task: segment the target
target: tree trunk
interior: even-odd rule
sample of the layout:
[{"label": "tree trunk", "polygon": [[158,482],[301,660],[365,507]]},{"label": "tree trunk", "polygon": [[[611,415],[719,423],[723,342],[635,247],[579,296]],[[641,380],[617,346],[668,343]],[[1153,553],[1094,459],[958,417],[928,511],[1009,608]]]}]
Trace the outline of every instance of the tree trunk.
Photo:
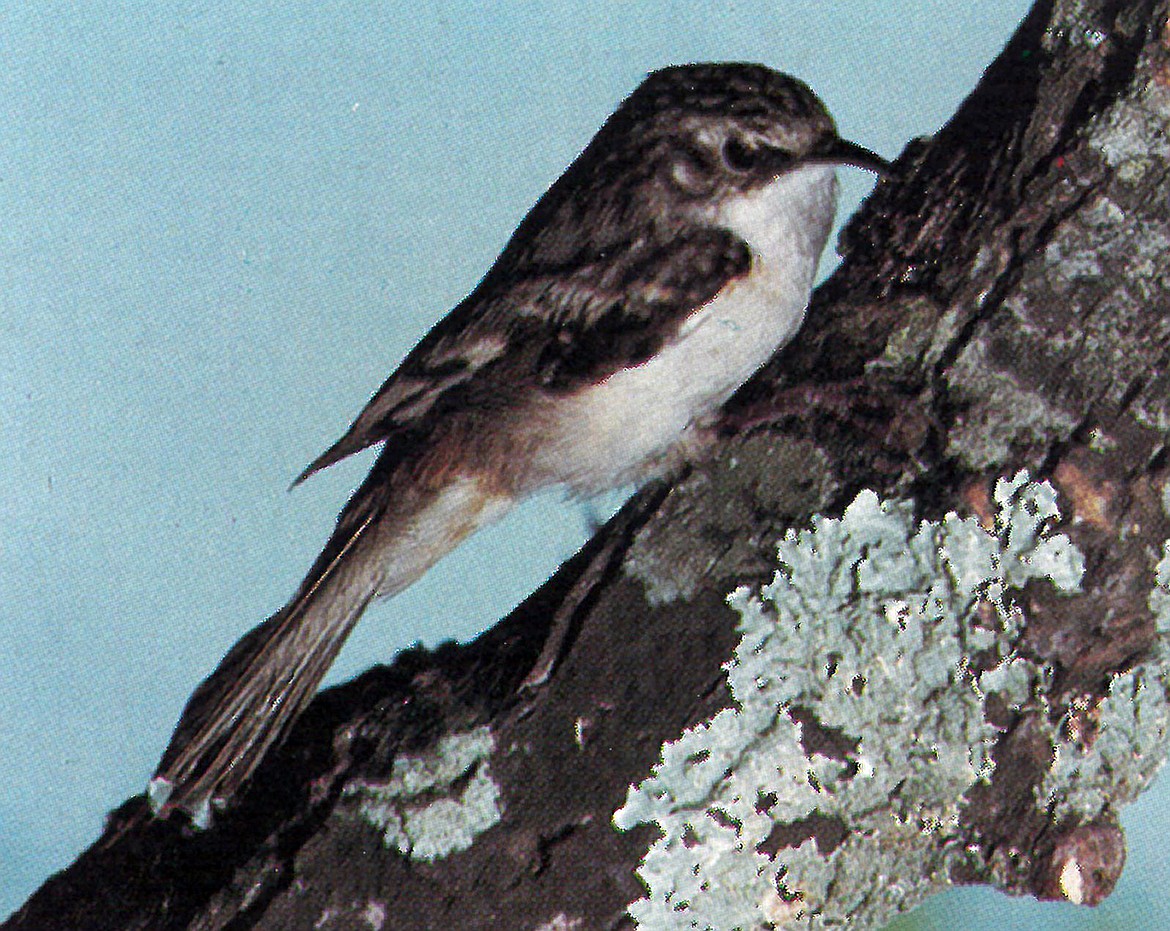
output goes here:
[{"label": "tree trunk", "polygon": [[[953,883],[988,883],[1009,892],[1095,904],[1112,891],[1125,857],[1116,811],[1144,788],[1166,755],[1169,724],[1166,633],[1170,628],[1170,306],[1165,258],[1170,248],[1170,28],[1167,1],[1041,0],[951,122],[934,139],[914,141],[844,234],[842,267],[816,294],[804,331],[730,405],[726,442],[678,483],[645,488],[572,560],[510,616],[470,645],[411,651],[318,698],[285,745],[264,763],[242,800],[204,833],[172,822],[135,822],[145,802],[134,798],[113,816],[106,837],[42,887],[4,928],[623,928],[875,927]],[[553,629],[567,631],[551,675],[540,686],[521,687]]]}]

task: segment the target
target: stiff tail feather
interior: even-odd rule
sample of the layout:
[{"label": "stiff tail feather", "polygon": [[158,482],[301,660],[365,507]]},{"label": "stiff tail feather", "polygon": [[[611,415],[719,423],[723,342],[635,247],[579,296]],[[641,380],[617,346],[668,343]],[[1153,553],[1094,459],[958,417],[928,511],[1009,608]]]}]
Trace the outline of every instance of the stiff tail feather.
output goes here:
[{"label": "stiff tail feather", "polygon": [[339,519],[338,527],[292,601],[241,639],[190,698],[148,790],[152,810],[160,817],[175,809],[187,812],[196,826],[209,825],[213,808],[231,799],[310,702],[321,681],[369,602],[378,594],[395,594],[408,586],[475,529],[499,515],[511,501],[486,493],[477,480],[464,478],[419,500],[387,509],[379,485],[367,482],[355,495]]},{"label": "stiff tail feather", "polygon": [[241,639],[191,697],[151,783],[150,800],[157,816],[174,809],[185,810],[197,826],[210,824],[212,802],[231,798],[306,706],[363,611],[380,586],[383,573],[371,563],[370,546],[359,546],[377,514],[371,514],[357,527],[324,567],[316,567],[292,601]]}]

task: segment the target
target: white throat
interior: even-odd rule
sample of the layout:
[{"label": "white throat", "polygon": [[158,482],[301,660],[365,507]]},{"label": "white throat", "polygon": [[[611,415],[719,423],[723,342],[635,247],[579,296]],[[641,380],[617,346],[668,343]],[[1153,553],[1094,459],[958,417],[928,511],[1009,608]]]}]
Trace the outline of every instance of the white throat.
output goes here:
[{"label": "white throat", "polygon": [[812,164],[784,174],[763,189],[729,198],[715,211],[715,222],[740,236],[749,245],[753,257],[752,280],[759,286],[770,286],[787,297],[786,304],[799,303],[793,330],[776,345],[781,345],[789,339],[801,322],[818,263],[835,215],[837,187],[834,165],[829,164]]}]

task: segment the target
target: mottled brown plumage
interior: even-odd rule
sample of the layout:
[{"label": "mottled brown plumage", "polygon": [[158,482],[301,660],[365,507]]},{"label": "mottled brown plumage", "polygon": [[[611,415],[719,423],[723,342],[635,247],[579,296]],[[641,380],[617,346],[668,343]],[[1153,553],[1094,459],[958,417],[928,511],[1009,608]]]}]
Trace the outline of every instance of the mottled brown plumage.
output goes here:
[{"label": "mottled brown plumage", "polygon": [[312,463],[297,481],[363,448],[385,444],[370,474],[343,510],[332,536],[289,604],[243,638],[191,698],[152,783],[152,802],[160,814],[179,807],[206,823],[212,802],[230,799],[307,703],[369,599],[402,590],[471,532],[537,488],[560,483],[585,494],[667,469],[687,449],[708,417],[798,327],[834,208],[833,163],[880,167],[878,156],[840,139],[823,105],[803,83],[758,65],[714,64],[671,67],[654,73],[624,101],[572,165],[530,211],[479,286],[428,333],[376,393],[343,437]]}]

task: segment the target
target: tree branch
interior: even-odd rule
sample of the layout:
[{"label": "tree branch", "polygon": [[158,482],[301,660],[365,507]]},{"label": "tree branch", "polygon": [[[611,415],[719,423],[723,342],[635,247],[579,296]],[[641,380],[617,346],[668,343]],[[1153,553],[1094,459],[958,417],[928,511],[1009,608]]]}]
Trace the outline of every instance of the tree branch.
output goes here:
[{"label": "tree branch", "polygon": [[[988,883],[1013,893],[1097,903],[1113,889],[1125,856],[1116,810],[1142,790],[1167,753],[1166,631],[1170,628],[1170,374],[1170,303],[1163,259],[1170,247],[1170,36],[1167,2],[1039,2],[953,120],[933,139],[913,142],[843,237],[844,264],[817,294],[804,331],[735,400],[728,423],[772,422],[728,437],[715,456],[675,484],[648,487],[522,607],[472,644],[411,651],[318,698],[283,748],[263,764],[242,802],[201,834],[175,823],[137,822],[143,799],[126,802],[102,840],[44,886],[4,928],[580,928],[643,927],[796,927],[843,921],[869,929],[952,883]],[[539,688],[521,689],[556,616],[569,621],[560,662]]]}]

